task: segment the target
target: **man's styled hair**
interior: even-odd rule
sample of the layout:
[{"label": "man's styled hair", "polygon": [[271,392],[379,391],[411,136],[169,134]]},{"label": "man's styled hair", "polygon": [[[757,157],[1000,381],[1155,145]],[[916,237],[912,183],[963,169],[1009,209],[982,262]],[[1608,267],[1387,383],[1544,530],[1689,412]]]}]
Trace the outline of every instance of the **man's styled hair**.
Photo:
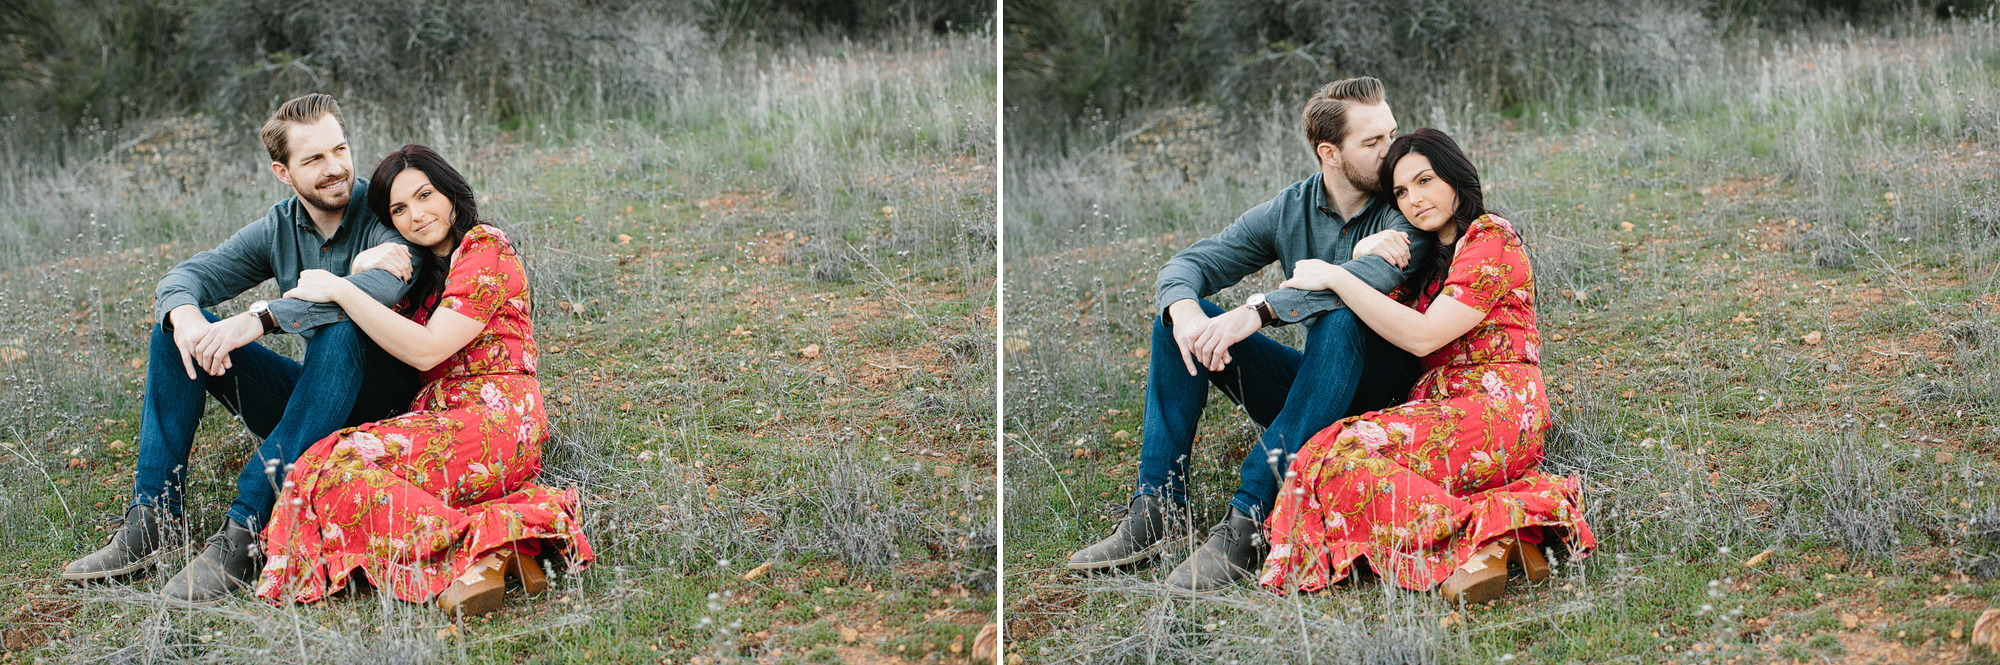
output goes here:
[{"label": "man's styled hair", "polygon": [[320,93],[312,93],[284,102],[261,127],[260,137],[272,161],[289,165],[290,148],[288,140],[288,130],[291,125],[307,125],[318,122],[323,116],[332,115],[344,133],[345,127],[337,101],[332,96]]},{"label": "man's styled hair", "polygon": [[1303,127],[1309,146],[1316,154],[1319,143],[1326,142],[1339,146],[1348,133],[1348,107],[1357,104],[1369,105],[1383,103],[1385,90],[1383,83],[1376,78],[1364,76],[1332,82],[1318,89],[1307,101],[1302,112]]}]

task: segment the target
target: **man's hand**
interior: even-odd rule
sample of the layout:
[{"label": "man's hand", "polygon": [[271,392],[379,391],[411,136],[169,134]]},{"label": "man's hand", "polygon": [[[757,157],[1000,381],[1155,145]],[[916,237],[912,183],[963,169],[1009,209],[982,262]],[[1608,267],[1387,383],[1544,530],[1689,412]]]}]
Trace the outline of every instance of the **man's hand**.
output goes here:
[{"label": "man's hand", "polygon": [[188,378],[193,381],[198,378],[195,369],[195,365],[191,358],[199,341],[203,338],[211,324],[202,314],[198,307],[192,304],[179,306],[170,311],[168,316],[173,328],[172,335]]},{"label": "man's hand", "polygon": [[1410,240],[1408,235],[1399,230],[1389,229],[1368,236],[1357,242],[1352,252],[1352,258],[1358,259],[1365,255],[1375,255],[1399,269],[1406,267],[1410,258]]},{"label": "man's hand", "polygon": [[1239,307],[1209,319],[1193,345],[1192,351],[1195,358],[1211,371],[1222,371],[1233,359],[1227,351],[1231,346],[1245,339],[1261,328],[1262,318],[1253,310],[1243,307]]},{"label": "man's hand", "polygon": [[1209,318],[1195,299],[1182,299],[1169,306],[1168,315],[1172,325],[1171,331],[1178,348],[1185,367],[1190,376],[1196,376],[1195,364],[1191,354],[1194,344],[1209,322]]},{"label": "man's hand", "polygon": [[1280,284],[1280,288],[1293,288],[1310,291],[1332,290],[1337,278],[1346,272],[1343,268],[1318,259],[1304,259],[1295,264],[1293,276]]},{"label": "man's hand", "polygon": [[192,354],[195,361],[211,376],[222,376],[232,365],[228,354],[261,337],[264,331],[263,323],[256,318],[246,313],[224,319],[208,326],[201,338],[196,342]]},{"label": "man's hand", "polygon": [[313,269],[301,271],[297,286],[285,292],[283,297],[318,303],[334,302],[345,289],[355,288],[351,283],[324,270]]},{"label": "man's hand", "polygon": [[401,243],[390,241],[370,248],[359,253],[350,264],[349,274],[353,275],[372,269],[381,269],[387,271],[406,283],[411,279],[412,270],[411,257],[408,247]]}]

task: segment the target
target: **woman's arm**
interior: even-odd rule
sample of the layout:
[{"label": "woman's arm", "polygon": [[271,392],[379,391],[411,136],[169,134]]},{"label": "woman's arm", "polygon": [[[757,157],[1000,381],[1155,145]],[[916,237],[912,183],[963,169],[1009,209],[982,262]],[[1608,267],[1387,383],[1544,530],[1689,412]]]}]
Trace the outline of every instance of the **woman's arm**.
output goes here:
[{"label": "woman's arm", "polygon": [[1426,356],[1468,332],[1485,317],[1485,313],[1448,296],[1437,298],[1426,312],[1418,312],[1381,293],[1342,268],[1316,259],[1310,259],[1297,263],[1293,277],[1279,286],[1311,290],[1333,290],[1361,320],[1384,339],[1417,356]]},{"label": "woman's arm", "polygon": [[441,307],[434,311],[427,325],[419,325],[378,302],[352,283],[323,270],[308,270],[300,272],[299,285],[283,296],[313,302],[333,302],[339,304],[357,326],[386,351],[405,363],[421,371],[431,369],[458,352],[484,329],[485,324],[451,309]]}]

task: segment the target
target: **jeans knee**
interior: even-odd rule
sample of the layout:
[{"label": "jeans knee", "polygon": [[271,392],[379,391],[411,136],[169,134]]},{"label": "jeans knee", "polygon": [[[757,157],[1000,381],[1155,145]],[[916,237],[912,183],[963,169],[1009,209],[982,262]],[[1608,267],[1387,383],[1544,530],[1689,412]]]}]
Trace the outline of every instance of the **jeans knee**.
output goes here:
[{"label": "jeans knee", "polygon": [[314,334],[312,339],[308,344],[310,353],[320,354],[335,353],[344,356],[352,356],[358,360],[364,349],[363,342],[365,335],[356,324],[349,320],[321,326]]}]

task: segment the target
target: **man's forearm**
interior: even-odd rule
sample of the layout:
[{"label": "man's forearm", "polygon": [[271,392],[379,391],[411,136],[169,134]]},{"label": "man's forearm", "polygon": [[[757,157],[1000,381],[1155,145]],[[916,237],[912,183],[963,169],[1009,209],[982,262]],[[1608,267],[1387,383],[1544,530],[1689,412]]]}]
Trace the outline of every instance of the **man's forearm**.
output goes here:
[{"label": "man's forearm", "polygon": [[[269,307],[282,332],[298,333],[350,319],[349,315],[337,303],[312,303],[290,298],[282,298],[270,302]],[[407,291],[409,285],[386,271],[377,269],[343,278],[355,286],[370,299],[385,306],[392,306],[399,301]]]},{"label": "man's forearm", "polygon": [[1172,303],[1167,307],[1168,315],[1165,322],[1168,326],[1172,326],[1176,321],[1193,320],[1193,317],[1206,317],[1205,312],[1201,309],[1199,301],[1193,298],[1183,298]]}]

